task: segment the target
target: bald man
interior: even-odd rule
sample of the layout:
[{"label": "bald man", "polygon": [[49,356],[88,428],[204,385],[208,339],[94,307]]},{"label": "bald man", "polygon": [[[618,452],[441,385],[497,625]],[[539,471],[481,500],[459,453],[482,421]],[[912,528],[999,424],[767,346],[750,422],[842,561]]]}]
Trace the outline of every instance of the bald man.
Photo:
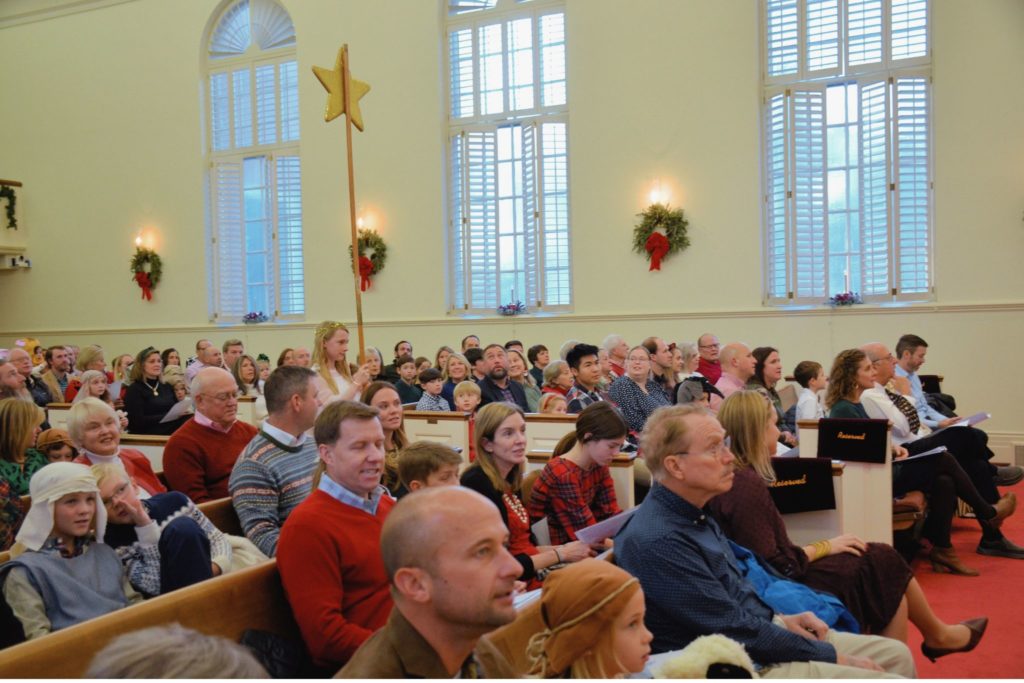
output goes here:
[{"label": "bald man", "polygon": [[756,361],[751,350],[747,345],[737,342],[733,342],[722,348],[719,356],[721,367],[721,376],[714,386],[722,392],[722,397],[712,394],[711,398],[710,407],[713,412],[717,412],[724,399],[733,393],[744,388],[749,379],[754,376]]},{"label": "bald man", "polygon": [[522,567],[507,550],[508,533],[495,506],[475,491],[459,487],[425,488],[405,496],[386,519],[381,536],[381,551],[394,603],[388,622],[362,645],[336,678],[514,678],[518,677],[494,646],[480,637],[514,620],[516,613],[513,603],[514,585]]}]

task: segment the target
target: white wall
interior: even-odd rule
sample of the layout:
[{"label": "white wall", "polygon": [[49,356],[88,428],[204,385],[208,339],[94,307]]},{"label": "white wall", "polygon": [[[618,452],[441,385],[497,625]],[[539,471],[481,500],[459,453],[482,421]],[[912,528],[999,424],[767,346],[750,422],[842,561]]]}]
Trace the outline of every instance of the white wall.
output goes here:
[{"label": "white wall", "polygon": [[[389,263],[364,299],[368,343],[388,348],[400,337],[409,337],[421,354],[475,331],[488,341],[515,337],[556,347],[569,337],[597,340],[615,330],[635,341],[651,333],[682,340],[711,329],[724,338],[780,346],[787,371],[805,357],[827,362],[839,350],[874,338],[893,344],[900,333],[914,331],[932,342],[928,368],[943,373],[965,410],[990,409],[993,440],[999,448],[1024,437],[1019,395],[1024,370],[992,350],[1001,340],[1024,341],[1024,270],[1017,265],[1024,248],[1022,82],[1024,4],[1016,0],[933,0],[936,301],[928,305],[847,310],[780,311],[761,307],[758,49],[757,4],[752,0],[568,0],[571,187],[575,312],[561,317],[471,320],[446,315],[444,265],[442,23],[438,4],[430,0],[283,0],[296,25],[299,63],[307,275],[307,324],[217,328],[207,323],[200,103],[201,36],[217,0],[137,0],[30,23],[0,23],[0,176],[25,182],[18,199],[33,269],[0,273],[0,347],[25,334],[50,342],[100,343],[117,353],[151,344],[189,349],[197,337],[243,337],[250,349],[274,354],[285,345],[308,344],[317,320],[355,318],[346,250],[348,210],[342,120],[323,124],[324,93],[309,67],[332,66],[338,46],[349,42],[354,75],[374,88],[361,103],[367,132],[354,134],[358,207],[373,214],[389,246]],[[632,227],[654,180],[660,178],[689,218],[692,247],[655,274],[630,249]],[[166,268],[154,302],[142,302],[127,268],[138,228],[151,228]]]}]

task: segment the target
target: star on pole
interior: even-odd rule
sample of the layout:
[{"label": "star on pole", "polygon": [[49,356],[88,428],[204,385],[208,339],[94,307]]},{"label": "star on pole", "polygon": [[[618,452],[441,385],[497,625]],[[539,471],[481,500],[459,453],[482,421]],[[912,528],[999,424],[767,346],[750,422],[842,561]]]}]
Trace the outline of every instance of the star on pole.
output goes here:
[{"label": "star on pole", "polygon": [[328,92],[324,118],[326,123],[343,114],[348,114],[353,125],[362,133],[364,129],[359,100],[371,89],[369,84],[351,77],[349,79],[351,90],[349,94],[350,112],[345,111],[344,73],[347,68],[345,61],[345,46],[338,50],[335,66],[333,70],[317,66],[312,67],[315,75]]}]

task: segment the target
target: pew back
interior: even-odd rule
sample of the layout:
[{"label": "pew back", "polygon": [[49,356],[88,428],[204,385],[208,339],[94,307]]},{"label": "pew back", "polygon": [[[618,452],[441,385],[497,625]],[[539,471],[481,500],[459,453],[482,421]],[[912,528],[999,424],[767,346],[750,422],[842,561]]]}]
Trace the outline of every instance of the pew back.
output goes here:
[{"label": "pew back", "polygon": [[403,423],[406,435],[410,442],[423,440],[443,443],[457,449],[461,449],[460,454],[464,465],[469,463],[469,449],[470,441],[469,428],[470,414],[458,412],[422,411],[409,410],[404,412]]},{"label": "pew back", "polygon": [[576,414],[551,414],[529,413],[525,415],[527,441],[526,452],[539,451],[551,452],[564,435],[575,430]]},{"label": "pew back", "polygon": [[0,671],[5,678],[47,678],[58,679],[83,677],[95,653],[117,636],[152,626],[176,622],[206,634],[221,636],[237,642],[245,630],[254,629],[272,632],[295,641],[300,637],[281,584],[275,560],[208,580],[182,590],[158,597],[19,645],[0,651]]},{"label": "pew back", "polygon": [[[619,506],[623,511],[635,507],[635,488],[634,463],[632,458],[625,454],[619,454],[613,460],[609,467],[614,485],[616,497]],[[528,451],[525,473],[542,470],[552,455],[550,451]]]},{"label": "pew back", "polygon": [[121,434],[120,442],[123,447],[132,448],[141,452],[148,458],[155,472],[163,472],[163,454],[166,444],[170,437],[163,435],[150,435],[128,434]]}]

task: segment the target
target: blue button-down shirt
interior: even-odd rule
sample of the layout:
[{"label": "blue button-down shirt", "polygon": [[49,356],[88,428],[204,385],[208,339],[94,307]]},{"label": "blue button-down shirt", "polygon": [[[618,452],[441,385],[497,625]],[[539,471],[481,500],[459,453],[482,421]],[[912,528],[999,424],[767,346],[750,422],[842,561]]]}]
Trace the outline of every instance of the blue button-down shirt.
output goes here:
[{"label": "blue button-down shirt", "polygon": [[774,611],[757,594],[738,566],[727,539],[715,520],[705,511],[698,509],[663,486],[655,486],[627,525],[615,538],[616,563],[638,578],[644,591],[647,611],[645,622],[654,635],[653,652],[680,649],[699,636],[720,633],[743,644],[752,658],[761,665],[794,661],[836,662],[836,650],[831,644],[803,637],[773,623]]},{"label": "blue button-down shirt", "polygon": [[371,515],[375,515],[382,496],[387,494],[387,489],[379,485],[370,495],[368,499],[354,493],[332,480],[325,472],[321,478],[318,488],[340,502],[364,511]]},{"label": "blue button-down shirt", "polygon": [[947,418],[943,414],[934,409],[927,401],[920,378],[917,373],[910,373],[897,364],[895,368],[895,373],[899,376],[907,378],[910,382],[912,394],[916,401],[916,409],[922,423],[933,429],[938,428],[938,423]]}]

